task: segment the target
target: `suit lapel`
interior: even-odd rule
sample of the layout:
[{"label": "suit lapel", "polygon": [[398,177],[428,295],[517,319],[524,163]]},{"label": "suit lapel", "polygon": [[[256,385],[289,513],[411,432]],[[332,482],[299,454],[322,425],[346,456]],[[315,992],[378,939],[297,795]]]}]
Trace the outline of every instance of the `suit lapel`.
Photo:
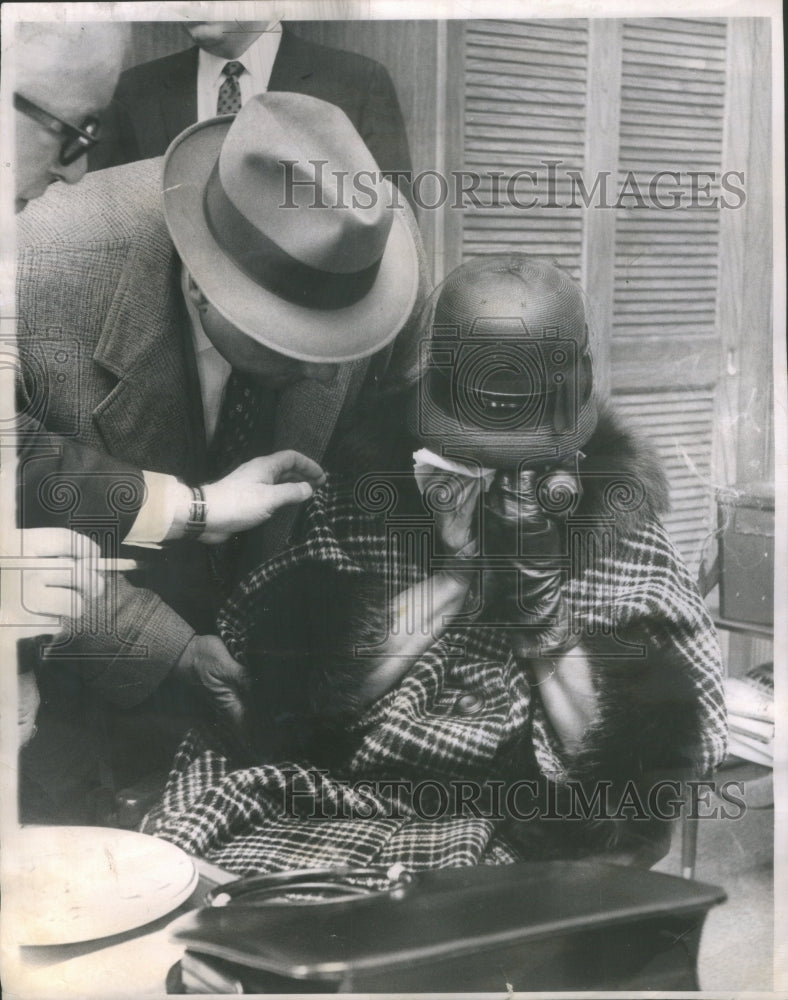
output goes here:
[{"label": "suit lapel", "polygon": [[[308,380],[297,383],[280,394],[277,408],[274,438],[274,451],[293,448],[321,463],[344,407],[350,407],[361,389],[369,364],[368,359],[341,366],[331,384]],[[284,507],[249,538],[246,557],[242,562],[243,568],[249,569],[261,561],[282,551],[288,544],[300,507]]]},{"label": "suit lapel", "polygon": [[132,252],[126,263],[94,355],[94,361],[119,379],[114,388],[93,411],[94,421],[109,451],[146,469],[171,473],[189,479],[200,476],[205,465],[204,425],[194,355],[190,345],[188,323],[179,287],[177,260],[172,252],[168,269],[158,266],[146,249]]},{"label": "suit lapel", "polygon": [[292,91],[299,92],[307,79],[312,76],[313,70],[310,57],[310,47],[284,27],[280,44],[270,77],[268,87],[268,91]]},{"label": "suit lapel", "polygon": [[358,364],[348,364],[340,366],[334,379],[329,384],[307,379],[297,383],[280,393],[277,407],[274,440],[275,451],[290,448],[300,451],[320,462],[331,437],[351,384],[357,374]]}]

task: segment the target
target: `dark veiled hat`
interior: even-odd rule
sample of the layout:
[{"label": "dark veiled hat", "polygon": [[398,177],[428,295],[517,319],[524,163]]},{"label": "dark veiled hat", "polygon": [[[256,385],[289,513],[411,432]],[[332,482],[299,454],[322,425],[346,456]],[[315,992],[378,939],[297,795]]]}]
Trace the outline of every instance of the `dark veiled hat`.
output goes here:
[{"label": "dark veiled hat", "polygon": [[551,461],[576,452],[587,442],[596,427],[597,415],[584,304],[581,290],[564,272],[551,263],[521,253],[479,257],[456,268],[434,292],[425,315],[418,398],[409,412],[411,428],[423,445],[436,453],[473,460],[497,468],[513,467],[524,461]]}]

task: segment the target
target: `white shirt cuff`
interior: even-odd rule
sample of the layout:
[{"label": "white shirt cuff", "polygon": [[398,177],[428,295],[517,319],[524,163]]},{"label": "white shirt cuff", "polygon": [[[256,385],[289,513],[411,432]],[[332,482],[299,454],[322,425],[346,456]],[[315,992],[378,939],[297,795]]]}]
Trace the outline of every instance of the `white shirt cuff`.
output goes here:
[{"label": "white shirt cuff", "polygon": [[124,540],[124,544],[152,548],[159,548],[172,528],[179,509],[188,510],[189,494],[188,488],[173,476],[147,471],[143,472],[146,489],[146,498],[130,531]]}]

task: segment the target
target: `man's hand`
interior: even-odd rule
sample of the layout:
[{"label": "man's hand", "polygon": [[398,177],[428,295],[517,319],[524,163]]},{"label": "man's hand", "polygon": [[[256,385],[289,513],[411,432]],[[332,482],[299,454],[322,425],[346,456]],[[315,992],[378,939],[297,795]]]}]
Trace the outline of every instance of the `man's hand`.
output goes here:
[{"label": "man's hand", "polygon": [[301,503],[311,496],[314,489],[325,482],[326,476],[320,466],[311,459],[295,451],[287,450],[254,459],[240,466],[220,481],[204,486],[207,512],[206,528],[200,536],[200,541],[210,544],[226,541],[231,535],[248,530],[266,521],[281,507]]},{"label": "man's hand", "polygon": [[[97,544],[86,536],[64,528],[30,528],[22,530],[21,551],[25,557],[52,559],[48,567],[22,571],[22,600],[27,610],[44,615],[79,618],[85,604],[100,598],[104,591],[104,578],[100,568],[100,550]],[[42,626],[42,632],[52,632],[52,626]]]},{"label": "man's hand", "polygon": [[200,687],[218,712],[231,726],[237,736],[243,737],[245,730],[245,710],[243,699],[249,688],[249,677],[245,668],[233,659],[218,636],[205,635],[192,637],[175,668],[175,676]]},{"label": "man's hand", "polygon": [[35,722],[40,702],[40,698],[35,676],[32,670],[18,675],[18,744],[20,748],[29,742],[35,734],[36,730]]}]

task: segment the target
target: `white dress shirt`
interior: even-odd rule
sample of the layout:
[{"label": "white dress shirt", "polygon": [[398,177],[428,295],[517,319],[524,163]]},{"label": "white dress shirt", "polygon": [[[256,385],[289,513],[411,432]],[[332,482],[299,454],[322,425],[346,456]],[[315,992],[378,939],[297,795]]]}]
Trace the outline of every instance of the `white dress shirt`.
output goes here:
[{"label": "white dress shirt", "polygon": [[234,60],[211,54],[201,49],[198,58],[197,87],[197,108],[198,120],[202,121],[215,117],[219,90],[225,78],[222,71],[229,61],[235,61],[243,64],[244,70],[238,77],[242,105],[253,95],[267,91],[273,67],[282,37],[281,25],[277,25],[273,28],[265,31],[241,56]]},{"label": "white dress shirt", "polygon": [[188,285],[188,273],[186,268],[182,268],[181,286],[189,320],[192,343],[194,349],[200,387],[203,410],[206,442],[210,447],[217,425],[224,392],[231,370],[231,366],[213,345],[203,330],[199,313],[189,294]]},{"label": "white dress shirt", "polygon": [[[143,473],[146,489],[146,498],[130,531],[124,540],[126,544],[147,547],[158,548],[169,532],[177,514],[183,520],[191,495],[189,490],[173,476],[147,471]],[[214,436],[231,367],[206,336],[196,307],[188,293],[188,273],[183,267],[181,285],[186,305],[200,386],[206,441],[209,446]]]}]

